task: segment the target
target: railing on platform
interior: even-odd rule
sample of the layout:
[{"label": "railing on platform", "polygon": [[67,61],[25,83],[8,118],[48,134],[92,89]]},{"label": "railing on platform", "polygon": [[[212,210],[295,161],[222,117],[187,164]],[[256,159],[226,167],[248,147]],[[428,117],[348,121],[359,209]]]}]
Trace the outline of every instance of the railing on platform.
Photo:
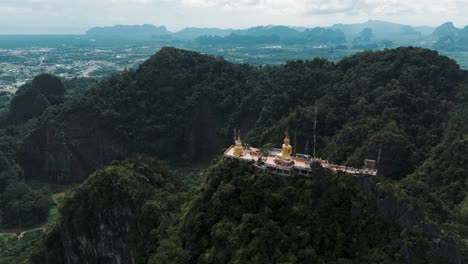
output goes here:
[{"label": "railing on platform", "polygon": [[[257,155],[257,152],[253,153],[246,151],[247,154],[249,154],[250,158],[243,156],[238,157],[233,155],[229,154],[230,150],[235,146],[230,146],[224,153],[225,158],[232,158],[246,161],[253,162],[254,167],[260,169],[264,171],[268,170],[270,172],[277,175],[284,176],[288,176],[299,175],[309,177],[313,176],[313,172],[310,167],[306,167],[294,165],[290,166],[290,167],[278,165],[279,164],[266,163],[267,159],[261,155]],[[304,156],[294,157],[293,156],[293,160],[302,162],[307,164],[313,161],[317,161],[324,168],[337,172],[344,172],[350,174],[362,174],[374,176],[377,175],[377,170],[370,168],[356,169],[356,168],[333,164],[329,164],[328,160],[316,159],[304,159],[305,154]],[[260,165],[256,163],[258,161],[254,158],[259,158],[263,160],[264,164]],[[268,152],[271,153],[277,153],[279,149],[274,149]],[[274,158],[274,156],[269,155],[270,158]]]}]

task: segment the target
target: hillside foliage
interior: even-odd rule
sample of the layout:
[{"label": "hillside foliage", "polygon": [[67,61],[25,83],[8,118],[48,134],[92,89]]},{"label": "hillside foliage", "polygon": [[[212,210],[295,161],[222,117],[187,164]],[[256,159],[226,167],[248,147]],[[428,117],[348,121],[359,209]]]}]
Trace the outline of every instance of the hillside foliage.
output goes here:
[{"label": "hillside foliage", "polygon": [[[254,146],[262,146],[267,143],[279,143],[286,128],[290,130],[297,153],[310,153],[313,132],[314,104],[318,104],[318,153],[331,161],[359,167],[365,158],[377,159],[378,151],[382,150],[380,169],[385,176],[400,179],[413,172],[430,156],[432,149],[442,142],[450,120],[457,112],[457,106],[466,101],[467,76],[452,60],[438,55],[435,51],[416,48],[401,48],[376,52],[364,52],[345,59],[336,64],[320,59],[290,62],[282,66],[256,68],[246,65],[231,64],[220,58],[214,58],[196,53],[165,47],[136,70],[110,77],[84,94],[73,99],[62,107],[43,116],[42,130],[53,124],[71,123],[78,114],[90,124],[96,123],[111,130],[115,139],[129,152],[146,153],[177,162],[189,162],[209,159],[220,153],[223,148],[230,143],[233,129],[240,128],[246,142]],[[81,139],[69,138],[74,142]],[[60,136],[60,130],[53,132]]]},{"label": "hillside foliage", "polygon": [[[142,156],[137,156],[123,162],[115,162],[111,165],[96,172],[81,185],[75,189],[60,209],[61,216],[57,223],[48,233],[45,239],[37,244],[30,259],[31,263],[84,263],[94,259],[98,263],[146,263],[150,255],[158,246],[161,229],[166,228],[174,220],[172,215],[181,206],[183,188],[180,181],[160,163],[150,158]],[[99,247],[101,251],[92,250]]]},{"label": "hillside foliage", "polygon": [[[2,199],[35,205],[40,210],[44,204],[34,191],[17,182],[22,178],[58,182],[78,182],[92,175],[66,202],[57,225],[37,247],[32,259],[39,263],[60,263],[67,259],[80,260],[101,258],[102,262],[134,260],[138,263],[263,263],[394,263],[402,259],[417,259],[423,262],[447,263],[446,256],[429,257],[437,233],[451,234],[460,239],[444,240],[440,250],[460,245],[466,258],[467,180],[466,174],[468,75],[455,62],[430,50],[411,47],[360,53],[335,63],[320,59],[292,61],[280,66],[254,66],[229,63],[225,60],[167,46],[136,69],[112,76],[68,99],[56,78],[45,75],[21,88],[12,100],[6,119],[1,119],[0,155]],[[176,166],[208,161],[221,154],[232,141],[232,129],[240,129],[243,141],[253,146],[278,146],[288,128],[295,152],[310,154],[316,104],[318,109],[317,151],[321,157],[335,163],[360,167],[365,158],[376,159],[380,156],[378,184],[386,186],[387,200],[363,191],[357,179],[323,172],[314,179],[295,179],[284,181],[251,171],[248,166],[217,162],[208,169],[201,184],[188,184],[180,189],[192,189],[190,198],[181,194],[171,175],[155,162],[146,158],[110,163],[140,153],[166,160]],[[91,245],[104,248],[106,236],[120,237],[100,255],[80,242],[91,238]],[[388,207],[398,206],[388,217],[382,209],[382,203]],[[402,210],[414,218],[390,218]],[[66,236],[84,238],[69,243]],[[405,220],[418,222],[405,227]],[[107,232],[95,229],[102,225]],[[460,258],[457,250],[451,255]]]}]

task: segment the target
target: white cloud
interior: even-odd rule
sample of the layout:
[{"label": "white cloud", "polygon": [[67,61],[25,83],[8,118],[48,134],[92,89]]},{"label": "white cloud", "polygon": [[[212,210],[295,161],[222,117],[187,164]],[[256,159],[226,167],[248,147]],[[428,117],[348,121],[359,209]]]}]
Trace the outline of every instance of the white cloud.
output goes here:
[{"label": "white cloud", "polygon": [[42,28],[43,32],[64,33],[67,27],[72,28],[74,33],[83,32],[86,28],[96,25],[129,24],[137,24],[150,23],[158,25],[164,24],[173,29],[179,29],[186,26],[230,27],[241,28],[264,24],[276,24],[314,26],[323,26],[338,23],[346,23],[363,22],[369,19],[378,19],[417,25],[427,24],[435,26],[447,21],[453,21],[459,26],[463,26],[468,23],[466,16],[468,12],[468,0],[449,0],[443,1],[437,0],[75,0],[71,1],[57,0],[0,0],[0,33],[13,32],[26,33],[28,27],[37,29]]},{"label": "white cloud", "polygon": [[301,14],[320,14],[343,13],[353,13],[383,15],[396,15],[404,13],[425,14],[452,14],[457,11],[460,11],[459,7],[464,5],[465,12],[467,10],[468,1],[415,0],[410,1],[394,0],[286,0],[193,0],[179,0],[183,6],[199,8],[211,8],[215,7],[220,8],[238,9],[247,10],[249,9],[262,10],[273,13],[280,13]]}]

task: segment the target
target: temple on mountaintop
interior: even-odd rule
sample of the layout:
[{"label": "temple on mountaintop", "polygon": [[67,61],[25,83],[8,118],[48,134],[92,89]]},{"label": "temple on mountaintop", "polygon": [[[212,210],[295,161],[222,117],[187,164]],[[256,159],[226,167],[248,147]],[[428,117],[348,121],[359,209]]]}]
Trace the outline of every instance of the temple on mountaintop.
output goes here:
[{"label": "temple on mountaintop", "polygon": [[288,132],[286,130],[284,141],[281,149],[273,148],[268,150],[260,151],[260,149],[251,147],[242,143],[240,136],[240,132],[235,130],[234,133],[234,144],[227,149],[224,154],[225,158],[242,160],[252,162],[252,165],[259,169],[281,176],[300,176],[313,177],[313,171],[310,165],[314,162],[319,164],[324,168],[334,171],[339,171],[351,174],[363,174],[377,176],[376,161],[367,159],[365,161],[364,167],[360,169],[332,164],[325,160],[308,155],[295,153],[297,154],[293,155],[293,149],[290,143]]}]

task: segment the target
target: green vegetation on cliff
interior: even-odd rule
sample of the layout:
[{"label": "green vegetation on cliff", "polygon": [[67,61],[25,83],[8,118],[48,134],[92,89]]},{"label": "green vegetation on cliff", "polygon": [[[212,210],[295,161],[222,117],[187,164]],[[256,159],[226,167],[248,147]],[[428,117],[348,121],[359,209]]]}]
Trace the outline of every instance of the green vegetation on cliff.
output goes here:
[{"label": "green vegetation on cliff", "polygon": [[40,230],[31,232],[24,235],[23,239],[19,239],[14,235],[0,235],[0,264],[26,263],[31,253],[35,243],[39,241],[43,238],[43,232]]},{"label": "green vegetation on cliff", "polygon": [[75,189],[60,209],[60,218],[54,227],[49,231],[45,240],[36,245],[36,249],[31,258],[32,263],[85,263],[91,260],[97,263],[146,263],[147,259],[157,246],[161,231],[174,221],[172,214],[180,207],[183,195],[178,193],[184,190],[181,182],[158,162],[147,157],[138,156],[123,162],[115,162],[111,165],[97,171],[86,180],[82,185]]},{"label": "green vegetation on cliff", "polygon": [[143,157],[137,157],[124,162],[118,162],[95,173],[68,198],[61,210],[62,216],[55,227],[49,231],[45,240],[37,243],[30,259],[31,263],[70,263],[97,262],[110,263],[123,262],[148,263],[403,263],[462,263],[461,246],[456,237],[449,234],[434,223],[433,214],[427,210],[397,184],[377,177],[336,174],[321,169],[314,178],[281,178],[256,171],[246,162],[216,160],[203,175],[201,183],[193,185],[189,196],[179,177],[168,172],[153,160]]},{"label": "green vegetation on cliff", "polygon": [[20,180],[22,175],[22,169],[16,164],[15,157],[17,145],[17,138],[9,136],[0,136],[0,230],[6,228],[27,228],[42,223],[46,222],[52,201],[47,191],[40,189],[34,189]]},{"label": "green vegetation on cliff", "polygon": [[[399,259],[399,229],[391,223],[385,222],[382,216],[377,213],[374,203],[369,201],[351,176],[335,174],[325,171],[313,178],[283,178],[255,172],[249,165],[221,161],[210,167],[207,172],[206,179],[195,196],[186,206],[179,229],[180,251],[190,254],[185,263],[396,263]],[[150,263],[177,263],[176,259],[171,259],[171,254],[178,249],[161,246]]]},{"label": "green vegetation on cliff", "polygon": [[[0,248],[0,263],[18,263],[29,255],[33,244],[43,236],[43,230],[47,229],[57,216],[57,200],[52,200],[52,194],[58,191],[62,192],[65,187],[46,184],[39,182],[33,182],[25,181],[23,168],[18,165],[18,155],[22,150],[23,140],[37,125],[37,118],[52,105],[58,105],[67,99],[82,93],[88,86],[94,84],[96,80],[83,78],[67,80],[63,84],[59,78],[46,74],[41,74],[28,83],[21,87],[13,97],[8,94],[1,94],[0,111]],[[13,103],[9,104],[12,97]]]},{"label": "green vegetation on cliff", "polygon": [[50,190],[38,188],[32,188],[29,184],[24,182],[24,169],[17,164],[20,162],[19,155],[23,150],[24,139],[37,127],[39,116],[53,105],[58,105],[64,102],[66,96],[70,98],[79,94],[90,85],[94,84],[95,80],[86,78],[66,80],[64,85],[58,77],[47,74],[40,74],[30,82],[20,87],[12,99],[11,104],[4,103],[10,108],[5,112],[0,112],[0,229],[5,228],[21,229],[45,223],[52,203]]},{"label": "green vegetation on cliff", "polygon": [[441,142],[448,128],[448,121],[461,103],[466,102],[468,82],[465,71],[460,70],[455,62],[430,50],[415,48],[401,48],[376,52],[364,52],[344,59],[336,64],[324,60],[296,61],[275,67],[255,67],[230,63],[222,59],[172,48],[164,48],[137,69],[108,78],[80,96],[74,98],[60,107],[53,108],[42,115],[37,127],[26,139],[20,158],[27,178],[38,178],[59,181],[81,181],[96,169],[114,160],[127,157],[129,153],[144,153],[177,162],[205,161],[221,153],[223,148],[231,142],[232,128],[240,128],[247,143],[259,146],[273,142],[280,142],[283,130],[288,127],[296,140],[293,144],[299,152],[310,152],[310,146],[305,150],[306,142],[312,142],[314,102],[318,102],[318,154],[334,162],[360,167],[364,158],[377,158],[378,151],[382,146],[381,172],[388,177],[400,179],[413,172],[428,159],[432,149]]},{"label": "green vegetation on cliff", "polygon": [[32,82],[20,87],[13,98],[10,104],[10,112],[14,121],[19,122],[23,122],[32,118],[41,115],[49,106],[62,103],[64,99],[65,87],[58,77],[47,74],[42,74],[34,78]]},{"label": "green vegetation on cliff", "polygon": [[[455,62],[430,50],[409,47],[375,52],[363,52],[334,63],[319,59],[289,62],[284,65],[256,67],[229,63],[223,59],[168,47],[163,49],[135,70],[110,77],[62,104],[46,108],[41,115],[17,126],[2,129],[2,151],[17,173],[4,175],[57,182],[81,182],[97,170],[67,201],[58,224],[37,248],[33,258],[38,263],[60,261],[75,263],[87,260],[153,262],[206,263],[229,262],[328,262],[343,263],[352,262],[461,263],[467,253],[467,203],[466,160],[468,76]],[[202,185],[189,185],[193,192],[182,210],[178,210],[184,196],[166,182],[153,181],[150,175],[158,174],[160,168],[145,158],[116,163],[103,169],[114,160],[123,160],[135,153],[153,155],[176,164],[210,160],[231,143],[233,128],[240,128],[244,141],[255,147],[281,141],[283,131],[288,127],[297,152],[309,153],[312,139],[315,101],[318,105],[319,139],[316,147],[321,157],[347,165],[360,166],[365,158],[376,158],[381,148],[380,176],[374,179],[327,174],[313,179],[293,179],[285,181],[253,172],[244,165],[217,163],[210,168]],[[33,99],[39,106],[48,101],[46,93]],[[117,239],[102,251],[96,252],[109,237]]]}]

